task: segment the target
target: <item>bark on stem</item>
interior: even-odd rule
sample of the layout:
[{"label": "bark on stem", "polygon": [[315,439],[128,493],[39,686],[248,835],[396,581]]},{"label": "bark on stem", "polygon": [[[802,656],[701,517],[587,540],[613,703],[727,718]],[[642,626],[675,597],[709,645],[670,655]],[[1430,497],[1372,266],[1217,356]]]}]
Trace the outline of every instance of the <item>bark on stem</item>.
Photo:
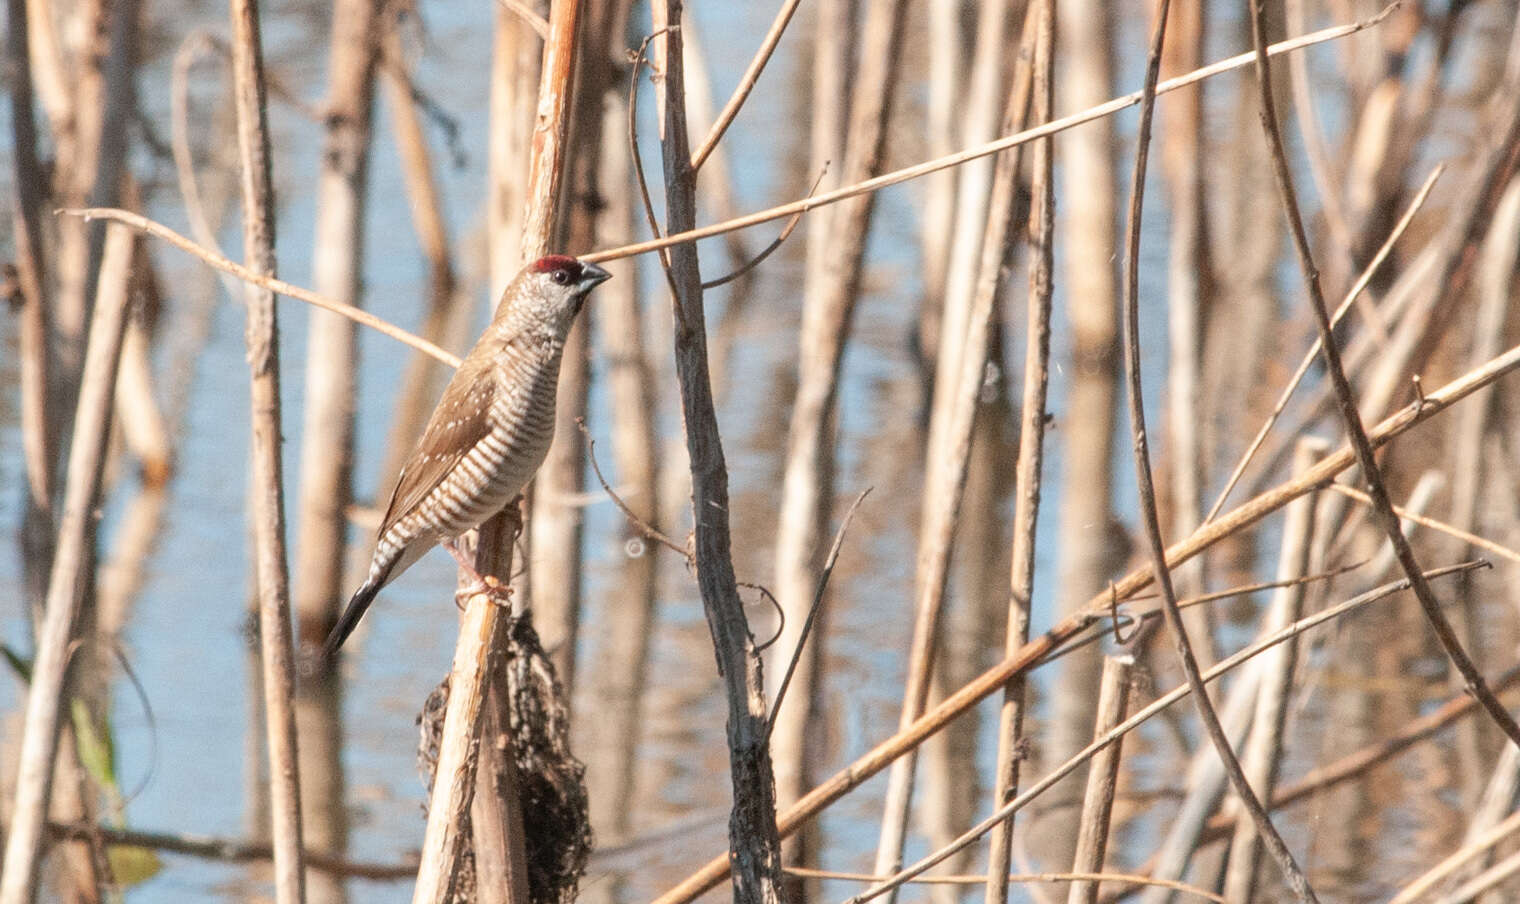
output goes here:
[{"label": "bark on stem", "polygon": [[[703,295],[695,243],[671,248],[669,278],[673,289],[674,345],[692,478],[695,531],[695,563],[698,582],[728,700],[727,735],[734,800],[730,823],[734,894],[736,904],[774,904],[781,900],[781,856],[775,817],[774,782],[768,746],[767,711],[760,662],[737,591],[731,558],[727,471],[713,403],[707,358]],[[662,99],[662,139],[667,201],[667,228],[672,231],[689,230],[695,223],[695,177],[687,138],[681,33],[673,28],[662,35],[664,73],[657,86]],[[681,0],[656,0],[653,7],[656,28],[681,21]]]}]

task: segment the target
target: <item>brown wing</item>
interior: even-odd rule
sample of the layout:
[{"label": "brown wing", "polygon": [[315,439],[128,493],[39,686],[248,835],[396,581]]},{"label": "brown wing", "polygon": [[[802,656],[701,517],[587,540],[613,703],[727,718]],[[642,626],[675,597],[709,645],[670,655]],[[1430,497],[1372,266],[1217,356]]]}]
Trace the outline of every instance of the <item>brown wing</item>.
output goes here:
[{"label": "brown wing", "polygon": [[417,506],[443,481],[458,462],[487,435],[490,429],[488,416],[494,392],[494,381],[486,378],[483,367],[467,359],[449,382],[412,454],[403,466],[380,530],[381,534]]}]

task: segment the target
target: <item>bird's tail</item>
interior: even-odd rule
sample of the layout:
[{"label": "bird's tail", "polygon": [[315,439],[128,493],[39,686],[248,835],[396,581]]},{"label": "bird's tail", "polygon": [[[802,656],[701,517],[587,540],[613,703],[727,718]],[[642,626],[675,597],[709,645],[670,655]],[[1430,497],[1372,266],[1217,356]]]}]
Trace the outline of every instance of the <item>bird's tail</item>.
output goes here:
[{"label": "bird's tail", "polygon": [[337,622],[325,641],[323,655],[324,660],[331,660],[341,646],[352,633],[385,582],[385,575],[373,575],[358,589],[347,604]]}]

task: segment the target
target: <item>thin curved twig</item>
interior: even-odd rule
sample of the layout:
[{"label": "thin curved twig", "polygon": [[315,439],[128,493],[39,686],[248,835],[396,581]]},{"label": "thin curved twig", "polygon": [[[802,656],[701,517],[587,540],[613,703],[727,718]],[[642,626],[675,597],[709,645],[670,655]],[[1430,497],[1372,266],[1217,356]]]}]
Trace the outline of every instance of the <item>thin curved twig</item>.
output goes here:
[{"label": "thin curved twig", "polygon": [[637,515],[613,489],[601,471],[595,455],[595,442],[585,424],[583,417],[577,417],[576,422],[587,444],[587,455],[595,475],[603,489],[628,520],[645,538],[661,544],[680,556],[690,564],[692,557],[691,551],[677,544],[672,539]]},{"label": "thin curved twig", "polygon": [[829,580],[841,549],[844,537],[856,511],[872,488],[868,487],[859,494],[844,515],[833,541],[820,574],[812,603],[799,635],[797,645],[788,663],[788,667],[778,688],[767,723],[767,740],[775,726],[776,719],[801,658],[802,652],[821,606]]},{"label": "thin curved twig", "polygon": [[[1235,467],[1205,519],[1204,524],[1212,521],[1217,515],[1281,415],[1320,351],[1320,340],[1317,336],[1287,385],[1280,394],[1272,412],[1258,430],[1251,443]],[[1408,227],[1430,193],[1436,181],[1445,169],[1444,164],[1438,164],[1431,172],[1387,238],[1338,306],[1332,317],[1332,325],[1338,324],[1378,271]]]},{"label": "thin curved twig", "polygon": [[[1132,92],[1096,106],[1008,136],[952,154],[926,161],[812,197],[798,200],[712,225],[686,230],[658,238],[581,255],[581,260],[597,263],[647,253],[772,221],[909,181],[1103,118],[1140,103],[1140,92]],[[1325,29],[1272,45],[1267,52],[1275,56],[1345,37],[1378,25],[1400,5],[1398,0],[1373,16],[1354,23]],[[1180,89],[1214,76],[1249,66],[1254,54],[1246,52],[1159,83],[1156,88],[1157,95]]]},{"label": "thin curved twig", "polygon": [[1139,266],[1145,179],[1155,98],[1170,2],[1160,0],[1141,106],[1129,209],[1121,309],[1124,327],[1122,340],[1134,463],[1141,519],[1166,622],[1172,633],[1178,659],[1189,686],[1198,715],[1242,807],[1250,816],[1263,843],[1280,868],[1288,886],[1298,900],[1307,904],[1317,904],[1318,898],[1254,792],[1205,689],[1201,672],[1179,609],[1160,526],[1148,444],[1142,387],[1138,322]]},{"label": "thin curved twig", "polygon": [[[727,275],[702,283],[702,288],[706,290],[716,288],[738,279],[755,268],[779,248],[789,237],[802,218],[804,211],[798,211],[788,221],[779,235],[764,249],[740,267]],[[807,197],[811,198],[816,192],[827,172],[826,165],[818,176],[810,189]]]},{"label": "thin curved twig", "polygon": [[158,238],[203,261],[214,268],[251,284],[325,310],[331,311],[384,334],[428,355],[452,368],[458,368],[461,359],[432,343],[367,311],[335,300],[276,278],[264,276],[200,245],[170,228],[139,214],[115,208],[62,209],[54,212],[59,214],[119,222],[136,231]]},{"label": "thin curved twig", "polygon": [[748,98],[774,51],[799,5],[801,0],[785,0],[755,55],[741,79],[733,94],[720,113],[703,142],[693,154],[691,160],[691,169],[697,172],[712,153]]},{"label": "thin curved twig", "polygon": [[1251,0],[1251,20],[1261,119],[1280,196],[1321,342],[1321,349],[1348,438],[1369,491],[1376,522],[1388,538],[1400,566],[1409,579],[1422,610],[1445,651],[1469,688],[1510,741],[1520,746],[1520,726],[1496,698],[1458,638],[1424,578],[1393,507],[1342,363],[1300,212],[1282,138],[1271,87],[1269,62],[1264,35],[1264,5],[1262,0]]}]

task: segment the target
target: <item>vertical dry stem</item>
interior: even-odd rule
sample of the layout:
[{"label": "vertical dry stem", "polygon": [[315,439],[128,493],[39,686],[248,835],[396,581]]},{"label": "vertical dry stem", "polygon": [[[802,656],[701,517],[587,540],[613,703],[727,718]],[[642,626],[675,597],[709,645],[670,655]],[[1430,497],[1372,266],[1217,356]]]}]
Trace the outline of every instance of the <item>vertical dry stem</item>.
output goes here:
[{"label": "vertical dry stem", "polygon": [[[1026,318],[1026,341],[1018,457],[1005,654],[1011,653],[1028,643],[1029,615],[1034,583],[1035,549],[1042,484],[1051,327],[1053,250],[1055,212],[1052,138],[1034,145],[1029,232],[1033,245],[1029,266],[1030,284]],[[1028,97],[1032,97],[1032,117],[1039,122],[1050,118],[1053,96],[1052,62],[1053,58],[1054,0],[1035,0],[1027,10],[1021,59],[1033,58],[1019,69],[1019,77],[1032,78],[1032,86],[1015,84],[1009,99],[1009,113],[1018,113],[1021,124]],[[1017,680],[1006,687],[999,711],[998,746],[994,778],[994,806],[1000,806],[1017,793],[1021,756],[1020,746],[1025,705],[1023,681]],[[1011,820],[994,828],[990,839],[985,897],[988,904],[1006,903],[1013,824]],[[1012,192],[1017,175],[1017,157],[1001,160],[994,192]],[[983,279],[989,261],[983,257]],[[996,212],[1000,197],[992,205]]]},{"label": "vertical dry stem", "polygon": [[[768,664],[772,694],[786,666],[783,658],[797,649],[800,686],[781,701],[772,732],[778,804],[786,807],[807,792],[812,782],[807,760],[821,653],[828,631],[826,614],[806,646],[798,650],[801,629],[811,605],[820,562],[819,553],[833,489],[833,454],[828,441],[838,366],[826,367],[832,345],[844,342],[837,311],[826,313],[824,291],[837,247],[831,225],[838,210],[821,210],[807,222],[806,259],[797,392],[788,429],[786,461],[776,538],[775,591],[786,618]],[[843,155],[849,99],[849,30],[852,0],[819,0],[813,36],[809,169],[817,173]],[[839,166],[830,166],[824,177],[832,185],[840,184]],[[789,860],[806,860],[807,837],[803,838],[800,853],[788,853]]]},{"label": "vertical dry stem", "polygon": [[1151,470],[1142,391],[1138,322],[1138,284],[1141,217],[1151,121],[1170,0],[1162,0],[1159,8],[1142,101],[1126,243],[1123,315],[1124,329],[1124,355],[1135,466],[1142,519],[1156,582],[1162,600],[1164,614],[1201,720],[1241,802],[1256,823],[1265,843],[1281,868],[1293,894],[1303,902],[1317,902],[1316,897],[1249,784],[1205,690],[1198,665],[1177,601],[1157,514],[1157,505]]},{"label": "vertical dry stem", "polygon": [[[70,642],[90,578],[92,526],[107,444],[114,387],[129,294],[119,290],[95,306],[69,456],[64,502],[42,624],[38,633],[17,772],[16,791],[6,842],[3,873],[0,877],[0,903],[29,904],[36,900],[36,886],[58,747]],[[122,226],[110,227],[112,254],[130,258],[133,238]]]},{"label": "vertical dry stem", "polygon": [[[1104,119],[1075,129],[1058,139],[1064,214],[1059,224],[1072,344],[1064,359],[1071,375],[1060,423],[1062,469],[1058,494],[1056,586],[1056,610],[1063,616],[1078,610],[1088,597],[1101,589],[1124,562],[1112,502],[1118,404],[1118,308],[1117,255],[1119,185],[1114,120]],[[1113,96],[1113,29],[1117,12],[1108,0],[1057,0],[1057,112],[1064,116]],[[1085,648],[1065,658],[1057,669],[1048,733],[1041,746],[1041,763],[1060,763],[1086,743],[1093,719],[1092,689],[1099,679],[1100,663],[1097,651]],[[1074,779],[1047,798],[1051,808],[1031,815],[1039,821],[1032,852],[1044,863],[1060,866],[1071,863],[1081,783]]]},{"label": "vertical dry stem", "polygon": [[[263,688],[270,776],[270,795],[276,895],[280,904],[299,904],[304,898],[298,753],[292,699],[295,685],[283,503],[277,318],[273,292],[250,285],[245,288],[247,311],[245,334],[251,382],[252,459],[251,506],[255,546]],[[262,275],[275,274],[273,195],[258,0],[231,0],[234,90],[237,112],[243,206],[244,257],[249,267]]]}]

